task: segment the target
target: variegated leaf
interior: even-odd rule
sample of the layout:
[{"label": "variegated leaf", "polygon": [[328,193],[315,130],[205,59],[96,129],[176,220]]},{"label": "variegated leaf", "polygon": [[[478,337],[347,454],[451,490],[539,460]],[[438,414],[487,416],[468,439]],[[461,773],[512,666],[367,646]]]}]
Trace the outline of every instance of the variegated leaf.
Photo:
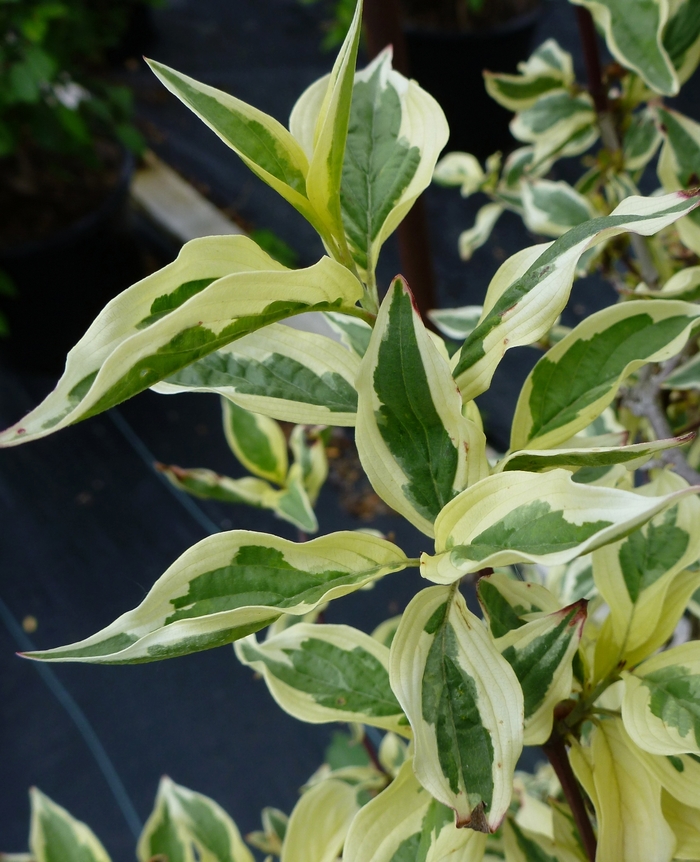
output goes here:
[{"label": "variegated leaf", "polygon": [[461,152],[448,152],[436,165],[433,175],[433,180],[436,184],[449,187],[454,186],[460,186],[461,195],[465,198],[478,191],[481,187],[486,175],[479,162],[473,154]]},{"label": "variegated leaf", "polygon": [[683,84],[694,72],[700,58],[700,17],[696,0],[674,0],[669,6],[670,14],[665,27],[663,37],[663,46],[676,70],[679,83]]},{"label": "variegated leaf", "polygon": [[[688,606],[692,596],[700,587],[700,571],[685,570],[679,573],[671,582],[665,594],[658,621],[655,629],[647,631],[647,637],[640,642],[637,647],[626,652],[625,662],[628,667],[633,667],[667,643],[673,635],[680,620]],[[608,617],[602,627],[598,639],[602,649],[612,656],[613,665],[600,662],[597,649],[595,654],[596,676],[605,675],[619,660],[620,652],[619,643],[613,635],[612,620]]]},{"label": "variegated leaf", "polygon": [[390,664],[391,684],[413,728],[415,749],[414,769],[419,782],[438,800],[456,811],[458,826],[468,826],[481,832],[496,831],[510,804],[514,768],[522,748],[523,694],[514,672],[494,646],[482,621],[468,611],[463,598],[454,587],[433,587],[421,591],[409,604],[392,644]]},{"label": "variegated leaf", "polygon": [[629,126],[625,132],[622,144],[623,154],[623,163],[626,170],[634,172],[640,170],[645,167],[655,154],[663,138],[657,124],[654,113],[649,108],[633,115]]},{"label": "variegated leaf", "polygon": [[301,720],[313,723],[342,721],[368,724],[406,735],[407,723],[389,683],[389,649],[370,636],[348,626],[300,623],[261,643],[252,635],[238,642],[235,647],[239,660],[261,673],[277,703],[288,713]]},{"label": "variegated leaf", "polygon": [[563,443],[594,420],[613,400],[622,381],[647,362],[661,362],[675,355],[684,347],[700,315],[698,306],[676,300],[636,300],[608,307],[586,318],[538,361],[522,388],[517,404],[511,432],[511,449],[548,449]]},{"label": "variegated leaf", "polygon": [[226,143],[258,177],[269,185],[290,203],[323,235],[323,224],[307,196],[307,179],[309,164],[307,157],[298,141],[283,125],[270,116],[223,91],[202,83],[163,64],[153,61],[148,61],[152,70],[166,88],[178,98]]},{"label": "variegated leaf", "polygon": [[264,480],[251,477],[234,479],[204,468],[184,468],[174,465],[157,464],[157,469],[177,488],[202,499],[211,499],[230,504],[245,504],[256,507],[267,508],[274,508],[280,492]]},{"label": "variegated leaf", "polygon": [[275,504],[275,511],[279,517],[290,522],[303,532],[308,533],[315,533],[318,529],[318,522],[304,482],[303,469],[301,464],[295,462],[290,469],[286,479],[285,486],[282,490]]},{"label": "variegated leaf", "polygon": [[282,849],[280,862],[335,862],[340,853],[351,823],[359,808],[356,788],[341,780],[330,778],[314,785],[299,800],[290,816]]},{"label": "variegated leaf", "polygon": [[[670,190],[700,187],[699,173],[700,157],[700,124],[684,115],[665,107],[657,107],[657,114],[665,137],[657,165],[657,173],[664,190]],[[700,251],[700,215],[694,212],[679,221],[677,227],[681,240],[698,255]]]},{"label": "variegated leaf", "polygon": [[391,68],[391,48],[386,48],[367,68],[356,74],[342,179],[341,198],[343,221],[353,257],[361,272],[372,281],[381,245],[407,213],[417,197],[430,182],[437,158],[447,141],[448,129],[442,109],[429,94]]},{"label": "variegated leaf", "polygon": [[108,664],[138,663],[172,657],[226,644],[259,630],[283,614],[302,616],[320,604],[354,591],[380,577],[406,567],[408,560],[395,545],[366,534],[339,532],[304,543],[295,543],[271,535],[242,531],[214,534],[190,548],[164,573],[137,608],[124,614],[108,627],[89,638],[72,645],[44,651],[27,653],[28,657],[50,661],[77,661]]},{"label": "variegated leaf", "polygon": [[636,754],[636,748],[627,735],[620,719],[604,720],[593,729],[588,762],[580,748],[574,747],[571,752],[571,762],[575,772],[594,804],[598,829],[598,847],[597,858],[619,862],[639,862],[643,860],[671,861],[675,847],[675,838],[661,811],[661,784],[643,766]]},{"label": "variegated leaf", "polygon": [[447,363],[430,338],[413,303],[413,298],[403,279],[396,278],[385,297],[357,380],[358,408],[356,439],[360,460],[375,490],[381,498],[427,535],[433,535],[433,521],[446,503],[466,485],[486,474],[485,439],[476,424],[462,415],[461,400]]},{"label": "variegated leaf", "polygon": [[535,233],[547,236],[560,236],[570,229],[596,216],[594,208],[586,198],[564,181],[554,181],[543,179],[533,179],[522,183],[521,192],[523,211],[523,218],[526,226]]},{"label": "variegated leaf", "polygon": [[482,313],[482,306],[474,305],[448,309],[433,309],[428,312],[428,316],[432,323],[448,338],[458,340],[463,340],[471,333],[476,326]]},{"label": "variegated leaf", "polygon": [[578,471],[574,473],[576,482],[588,480],[588,473],[579,478],[579,471],[604,469],[616,464],[622,464],[629,470],[636,470],[659,452],[685,444],[693,438],[691,434],[676,438],[621,446],[582,446],[575,448],[563,444],[557,448],[549,449],[516,449],[500,461],[496,466],[495,471],[523,470],[531,472],[538,472],[557,467],[563,467]]},{"label": "variegated leaf", "polygon": [[[700,515],[700,500],[693,495],[675,501],[674,505],[650,519],[646,525],[630,533],[624,539],[596,550],[593,555],[593,575],[598,590],[610,607],[609,626],[620,660],[645,644],[660,624],[666,595],[676,576],[700,556],[700,532],[696,529]],[[672,472],[662,471],[653,481],[636,489],[632,496],[648,500],[688,491],[687,482]]]},{"label": "variegated leaf", "polygon": [[272,324],[217,351],[184,368],[152,388],[163,395],[190,391],[217,392],[244,408],[283,421],[341,426],[355,425],[357,395],[354,384],[359,366],[359,359],[331,338],[280,324]]},{"label": "variegated leaf", "polygon": [[458,251],[462,260],[470,260],[474,252],[487,242],[496,223],[504,211],[504,206],[500,203],[489,203],[479,209],[473,227],[462,232],[458,239]]},{"label": "variegated leaf", "polygon": [[479,578],[477,585],[477,595],[492,636],[497,640],[508,633],[525,625],[530,614],[551,614],[560,610],[560,604],[555,596],[545,587],[537,583],[519,580],[499,572]]},{"label": "variegated leaf", "polygon": [[581,154],[593,144],[598,136],[592,99],[587,93],[572,95],[566,88],[552,90],[539,97],[534,104],[517,114],[509,126],[515,139],[533,145],[533,163],[538,164],[555,156],[571,156]]},{"label": "variegated leaf", "polygon": [[369,344],[372,328],[362,320],[348,315],[334,312],[326,312],[324,316],[333,331],[337,333],[342,343],[359,358],[363,357]]},{"label": "variegated leaf", "polygon": [[283,431],[276,421],[265,416],[253,413],[222,397],[223,426],[226,439],[232,452],[244,467],[255,475],[274,482],[279,485],[284,485],[288,469],[287,442]]},{"label": "variegated leaf", "polygon": [[504,845],[506,862],[581,862],[581,856],[566,847],[558,846],[552,838],[521,826],[517,820],[509,817],[506,821],[504,828]]},{"label": "variegated leaf", "polygon": [[145,824],[138,841],[136,852],[138,862],[150,862],[154,859],[164,858],[171,862],[195,862],[194,848],[185,824],[172,808],[172,802],[167,792],[168,787],[172,782],[165,776],[159,785],[154,808]]},{"label": "variegated leaf", "polygon": [[54,862],[80,860],[80,862],[110,862],[110,858],[100,841],[88,827],[36,788],[32,787],[30,791],[31,814],[29,844],[32,859],[38,862]]},{"label": "variegated leaf", "polygon": [[678,801],[662,789],[662,810],[664,817],[671,828],[677,841],[675,859],[700,859],[700,810]]},{"label": "variegated leaf", "polygon": [[626,729],[635,744],[652,754],[663,755],[691,754],[700,755],[700,645],[696,640],[673,647],[645,661],[632,672],[624,675],[625,690],[622,705],[622,718]]},{"label": "variegated leaf", "polygon": [[648,296],[653,298],[676,299],[692,302],[700,301],[700,266],[693,266],[682,269],[667,280],[660,290],[648,288],[644,283],[639,284],[635,290],[635,295]]},{"label": "variegated leaf", "polygon": [[572,662],[580,640],[586,616],[586,600],[581,600],[575,604],[557,611],[549,615],[514,628],[495,641],[496,647],[514,670],[523,691],[524,699],[524,745],[542,745],[548,740],[552,730],[554,706],[569,696],[573,679]]},{"label": "variegated leaf", "polygon": [[618,62],[639,74],[648,85],[660,94],[670,96],[677,94],[680,86],[675,70],[663,43],[663,31],[668,17],[669,7],[668,0],[647,0],[635,3],[632,10],[628,0],[571,0],[576,4],[588,8],[597,23],[603,30],[608,48]]},{"label": "variegated leaf", "polygon": [[289,818],[286,814],[278,809],[269,806],[262,809],[261,818],[263,829],[246,834],[246,841],[252,846],[268,854],[279,856],[281,851],[282,844],[285,836]]},{"label": "variegated leaf", "polygon": [[484,76],[487,93],[497,102],[513,112],[517,112],[532,106],[540,96],[554,89],[560,89],[574,83],[573,65],[571,55],[562,49],[554,39],[548,39],[537,48],[527,61],[518,63],[519,75],[485,72]]},{"label": "variegated leaf", "polygon": [[700,390],[700,354],[696,354],[693,358],[682,364],[674,371],[663,380],[662,387],[666,389],[687,390]]},{"label": "variegated leaf", "polygon": [[[165,270],[137,284],[108,304],[75,348],[69,353],[65,372],[57,386],[35,410],[0,436],[0,446],[14,445],[43,436],[114,406],[229,343],[274,322],[308,310],[329,310],[352,306],[362,295],[361,285],[345,267],[327,258],[307,269],[286,271],[243,236],[223,238],[238,243],[226,246],[233,261],[226,264],[234,274],[203,278],[215,266],[221,268],[216,256],[209,263],[210,240],[193,241],[185,285],[191,282],[194,270],[207,284],[192,296],[190,288],[178,295],[184,276],[168,274],[167,286],[158,279]],[[156,300],[163,296],[168,312],[140,330],[137,325],[151,315]]]},{"label": "variegated leaf", "polygon": [[[306,127],[313,121],[313,151],[309,158],[309,166],[307,178],[307,194],[314,208],[330,232],[334,244],[339,247],[339,259],[347,263],[342,215],[339,195],[348,136],[356,61],[362,22],[362,0],[358,0],[351,23],[330,75],[310,87],[300,98],[290,118],[290,129],[296,137],[298,124],[295,119],[301,110],[305,116]],[[311,113],[308,109],[309,94],[312,102]],[[308,140],[308,131],[304,131],[302,140]]]},{"label": "variegated leaf", "polygon": [[414,775],[412,761],[408,760],[403,764],[396,778],[388,788],[371,801],[358,813],[349,831],[343,855],[344,862],[411,862],[418,859],[427,862],[481,862],[486,844],[486,835],[471,830],[455,828],[453,811],[433,798],[420,785]]},{"label": "variegated leaf", "polygon": [[[170,817],[186,837],[187,841],[196,848],[198,862],[254,862],[253,856],[242,840],[236,824],[214,800],[175,783],[166,776],[160,781],[159,794]],[[160,854],[172,858],[167,852],[151,846],[152,856]],[[151,832],[151,845],[155,836]]]},{"label": "variegated leaf", "polygon": [[631,748],[635,757],[640,761],[646,771],[655,778],[670,795],[677,801],[700,809],[700,758],[694,754],[665,756],[652,755],[633,744]]},{"label": "variegated leaf", "polygon": [[421,575],[436,583],[451,583],[464,575],[488,567],[504,566],[522,562],[558,565],[607,544],[628,533],[686,496],[697,493],[697,488],[686,487],[660,496],[644,496],[617,489],[573,483],[568,471],[557,469],[544,474],[514,471],[490,476],[464,491],[443,509],[435,523],[435,557],[423,552],[421,559]]},{"label": "variegated leaf", "polygon": [[311,505],[315,505],[320,491],[328,475],[328,462],[324,442],[321,434],[298,424],[291,432],[289,444],[294,456],[295,462],[300,465],[302,482]]},{"label": "variegated leaf", "polygon": [[617,207],[610,216],[598,217],[573,228],[549,246],[536,246],[517,253],[500,267],[489,286],[480,323],[464,343],[453,371],[465,402],[487,389],[496,367],[506,350],[512,347],[537,341],[550,329],[565,306],[568,299],[578,260],[587,249],[611,237],[627,231],[650,235],[667,226],[694,209],[700,201],[699,195],[677,194],[653,198],[630,197]]}]

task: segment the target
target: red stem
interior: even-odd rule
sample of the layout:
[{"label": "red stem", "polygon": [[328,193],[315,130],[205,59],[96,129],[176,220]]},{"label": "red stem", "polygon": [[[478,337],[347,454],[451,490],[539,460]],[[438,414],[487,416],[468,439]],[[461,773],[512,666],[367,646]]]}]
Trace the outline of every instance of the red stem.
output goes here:
[{"label": "red stem", "polygon": [[609,109],[606,89],[604,85],[598,45],[598,38],[593,19],[589,10],[580,6],[576,6],[575,10],[586,70],[590,93],[598,114],[606,113]]},{"label": "red stem", "polygon": [[590,862],[595,862],[597,843],[593,828],[587,812],[581,791],[570,764],[564,741],[555,728],[550,738],[543,746],[543,750],[548,758],[560,782],[565,797],[571,809],[574,820],[580,834],[584,848]]}]

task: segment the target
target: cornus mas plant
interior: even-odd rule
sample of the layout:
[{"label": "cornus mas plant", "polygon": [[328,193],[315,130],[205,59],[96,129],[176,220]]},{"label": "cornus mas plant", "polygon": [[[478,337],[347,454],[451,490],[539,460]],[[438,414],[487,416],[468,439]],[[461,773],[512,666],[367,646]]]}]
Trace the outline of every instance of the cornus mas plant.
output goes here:
[{"label": "cornus mas plant", "polygon": [[[299,98],[287,129],[260,111],[160,64],[150,64],[159,78],[318,230],[328,254],[312,267],[291,272],[243,236],[212,237],[187,243],[176,261],[114,299],[68,356],[64,376],[43,403],[0,438],[5,447],[31,441],[108,409],[150,386],[161,392],[214,391],[226,398],[236,440],[252,473],[288,486],[287,452],[272,420],[353,427],[361,462],[377,494],[427,537],[421,559],[409,559],[397,545],[373,533],[345,531],[298,543],[265,534],[236,530],[211,536],[189,549],[161,576],[141,604],[98,633],[75,644],[29,654],[35,660],[116,664],[160,660],[234,642],[238,658],[261,674],[281,708],[306,722],[353,722],[387,731],[373,763],[315,773],[289,818],[269,808],[251,843],[285,862],[404,862],[408,860],[643,860],[700,859],[700,646],[694,641],[663,650],[700,583],[700,489],[666,468],[650,471],[651,482],[635,487],[634,470],[688,439],[631,439],[609,409],[623,383],[692,346],[700,309],[685,299],[661,294],[621,303],[589,317],[541,357],[523,387],[513,423],[511,449],[490,462],[475,397],[487,389],[506,349],[543,340],[564,308],[581,257],[623,235],[655,235],[696,212],[700,192],[681,190],[650,197],[629,195],[607,213],[582,221],[553,242],[521,250],[495,272],[475,326],[450,359],[444,340],[426,330],[403,278],[394,279],[380,303],[374,271],[381,245],[428,183],[448,133],[441,109],[429,95],[391,69],[390,50],[355,74],[361,3],[331,74],[315,83]],[[233,823],[216,803],[165,779],[137,849],[138,859],[252,860]],[[369,635],[348,626],[318,622],[326,603],[414,565],[429,583],[399,616]],[[108,859],[89,829],[35,791],[28,859]],[[328,316],[342,340],[284,327],[281,321],[305,312]],[[514,772],[523,746],[542,745],[553,766],[532,777]],[[471,614],[459,589],[463,579],[475,576],[484,619]],[[313,462],[293,439],[299,485],[309,495]]]}]

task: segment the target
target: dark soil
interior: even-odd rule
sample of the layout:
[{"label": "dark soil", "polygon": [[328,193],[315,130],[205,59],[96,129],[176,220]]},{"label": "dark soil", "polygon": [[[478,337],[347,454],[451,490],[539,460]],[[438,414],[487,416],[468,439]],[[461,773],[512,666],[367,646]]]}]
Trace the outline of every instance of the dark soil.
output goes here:
[{"label": "dark soil", "polygon": [[68,227],[98,208],[116,186],[120,178],[123,161],[123,150],[115,143],[105,140],[97,141],[94,163],[89,163],[77,155],[47,153],[31,146],[25,147],[18,153],[0,160],[0,212],[11,213],[12,217],[4,220],[0,226],[0,251],[5,251],[23,244],[46,238]]}]

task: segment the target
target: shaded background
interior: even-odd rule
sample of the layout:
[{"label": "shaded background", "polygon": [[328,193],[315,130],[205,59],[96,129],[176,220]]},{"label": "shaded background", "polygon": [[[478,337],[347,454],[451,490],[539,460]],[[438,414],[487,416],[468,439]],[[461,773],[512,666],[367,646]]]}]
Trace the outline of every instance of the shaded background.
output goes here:
[{"label": "shaded background", "polygon": [[[214,529],[256,529],[296,538],[294,529],[270,516],[244,507],[230,508],[178,498],[151,469],[151,458],[184,466],[204,466],[234,475],[237,469],[221,435],[218,399],[200,395],[164,397],[146,393],[113,411],[26,447],[0,451],[0,851],[26,850],[29,815],[27,788],[34,784],[92,827],[116,862],[134,859],[135,840],[128,828],[149,815],[161,774],[218,800],[245,832],[258,828],[260,808],[269,804],[290,812],[300,786],[320,762],[334,727],[303,725],[280,711],[261,682],[235,660],[230,646],[167,662],[132,667],[51,666],[49,672],[13,656],[27,641],[20,622],[32,615],[39,625],[30,638],[39,649],[72,642],[95,632],[138,603],[155,580],[180,553]],[[151,55],[200,80],[229,91],[285,122],[303,88],[329,70],[333,57],[319,51],[321,10],[287,0],[171,0],[155,15],[159,37]],[[205,188],[219,205],[232,207],[248,226],[271,229],[299,253],[299,265],[311,264],[323,252],[314,232],[292,208],[255,178],[215,136],[141,68],[123,74],[137,92],[139,114],[152,146],[166,161]],[[502,216],[487,247],[476,252],[470,264],[461,263],[456,253],[458,233],[472,224],[481,199],[461,200],[457,191],[431,188],[425,196],[441,306],[481,303],[494,269],[510,254],[534,240],[514,214]],[[416,571],[388,576],[373,589],[333,602],[327,615],[328,622],[349,622],[366,631],[403,609],[421,583]],[[515,398],[537,354],[526,347],[507,355],[481,404],[493,444],[504,448]],[[56,381],[0,367],[0,423],[6,427],[32,408]],[[552,0],[541,19],[534,45],[551,35],[575,55],[578,72],[582,74],[572,7],[564,0]],[[595,278],[577,282],[563,322],[571,325],[614,299]],[[346,513],[338,489],[328,484],[318,504],[320,533],[368,525]],[[427,547],[425,539],[394,515],[382,515],[370,525],[391,533],[411,557]],[[390,240],[382,258],[380,284],[400,270],[395,244]],[[686,88],[681,109],[697,116],[698,76]],[[118,803],[111,768],[118,776],[128,798]],[[106,753],[111,765],[99,764],[89,746]]]}]

